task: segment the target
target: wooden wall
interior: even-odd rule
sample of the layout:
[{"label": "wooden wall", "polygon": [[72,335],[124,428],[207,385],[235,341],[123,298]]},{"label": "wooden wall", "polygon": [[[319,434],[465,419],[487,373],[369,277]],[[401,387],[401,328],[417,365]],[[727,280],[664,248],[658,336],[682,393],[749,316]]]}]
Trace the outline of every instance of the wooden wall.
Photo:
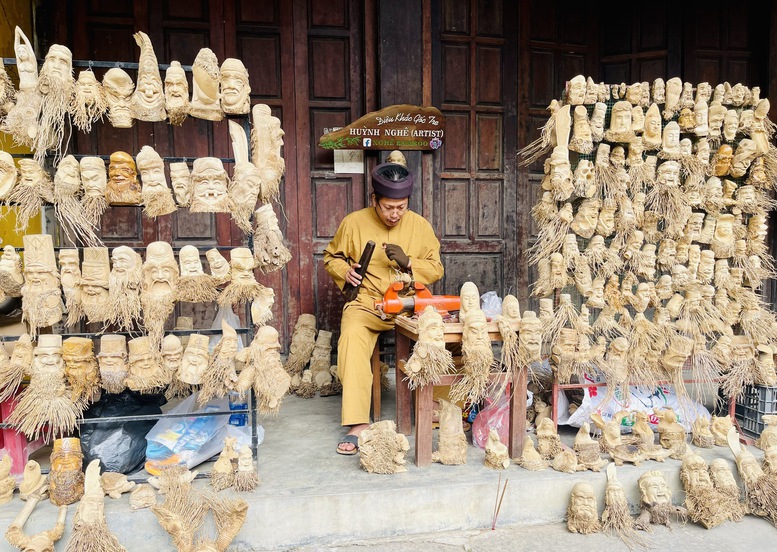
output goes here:
[{"label": "wooden wall", "polygon": [[[395,0],[391,2],[348,0],[70,0],[63,2],[41,1],[38,10],[40,56],[53,42],[68,44],[79,59],[137,61],[138,51],[131,34],[140,29],[150,34],[161,64],[175,59],[190,65],[200,47],[209,46],[219,58],[240,57],[251,74],[252,103],[268,103],[284,125],[286,170],[278,216],[294,257],[285,270],[260,280],[276,289],[276,324],[286,340],[299,313],[315,312],[322,328],[338,331],[342,297],[323,269],[321,255],[343,215],[364,205],[369,193],[369,169],[386,154],[367,153],[364,174],[335,175],[333,154],[315,145],[326,127],[342,126],[369,111],[397,103],[431,103],[447,115],[447,142],[435,153],[408,152],[409,164],[422,182],[410,205],[430,220],[441,240],[446,276],[434,291],[454,293],[465,280],[477,281],[482,291],[513,292],[526,306],[531,275],[523,256],[535,233],[528,213],[537,196],[542,167],[516,168],[515,152],[537,137],[551,99],[559,97],[566,81],[580,72],[608,82],[631,82],[678,75],[691,82],[731,80],[762,86],[762,96],[777,88],[777,9],[752,0],[737,3],[656,1],[647,6],[614,5],[603,1],[584,4],[549,0]],[[149,143],[164,155],[232,157],[225,124],[188,120],[180,130],[161,124],[140,123],[132,130],[117,130],[102,124],[91,136],[75,135],[74,152],[108,154],[119,148],[134,154]],[[134,208],[114,208],[103,229],[108,244],[141,245],[160,238],[177,245],[240,245],[246,239],[225,216],[176,214],[149,225]]]}]

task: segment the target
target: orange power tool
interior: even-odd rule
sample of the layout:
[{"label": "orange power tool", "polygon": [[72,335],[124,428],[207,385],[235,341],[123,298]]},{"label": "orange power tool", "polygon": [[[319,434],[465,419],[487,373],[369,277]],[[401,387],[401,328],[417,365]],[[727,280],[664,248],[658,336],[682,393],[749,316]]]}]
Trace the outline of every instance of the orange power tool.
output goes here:
[{"label": "orange power tool", "polygon": [[398,314],[403,312],[420,313],[429,305],[434,306],[442,316],[446,316],[449,310],[460,310],[460,296],[442,295],[433,295],[422,283],[414,282],[410,285],[416,294],[410,296],[400,297],[399,292],[403,290],[405,286],[400,280],[391,284],[385,293],[382,301],[375,301],[375,307],[384,319],[386,314]]}]

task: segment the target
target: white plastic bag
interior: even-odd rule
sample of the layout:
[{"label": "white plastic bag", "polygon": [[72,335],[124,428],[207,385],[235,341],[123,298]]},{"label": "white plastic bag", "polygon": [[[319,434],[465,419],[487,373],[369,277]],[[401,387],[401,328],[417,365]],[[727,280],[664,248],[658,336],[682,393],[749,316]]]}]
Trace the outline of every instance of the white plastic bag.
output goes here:
[{"label": "white plastic bag", "polygon": [[[222,330],[222,320],[226,321],[231,327],[236,329],[241,327],[241,323],[239,318],[234,312],[230,304],[220,307],[211,326],[212,330]],[[211,351],[215,348],[221,339],[221,334],[215,334],[210,337],[209,342],[209,347]],[[237,350],[239,351],[244,348],[243,336],[238,334]]]},{"label": "white plastic bag", "polygon": [[489,319],[494,319],[502,313],[502,299],[497,295],[496,291],[488,291],[481,296],[481,309]]},{"label": "white plastic bag", "polygon": [[225,436],[242,433],[246,436],[241,439],[245,445],[250,443],[250,427],[234,428],[229,425],[229,406],[227,397],[210,400],[203,408],[198,408],[196,399],[199,393],[194,393],[170,411],[171,414],[181,414],[224,411],[224,415],[179,417],[160,419],[147,435],[146,460],[145,469],[153,475],[158,475],[162,468],[171,465],[184,465],[188,468],[192,468],[207,460],[220,452],[223,448]]},{"label": "white plastic bag", "polygon": [[[628,404],[618,388],[613,399],[603,410],[600,404],[607,393],[607,386],[583,388],[583,399],[579,408],[565,420],[563,414],[567,409],[559,410],[559,424],[567,424],[578,428],[585,422],[590,420],[590,415],[594,412],[599,412],[605,421],[611,420],[614,414],[623,410],[632,411],[640,411],[648,413],[648,423],[655,428],[658,424],[658,418],[654,415],[653,408],[671,407],[677,414],[678,420],[684,427],[686,432],[690,432],[692,423],[700,416],[710,417],[709,411],[701,404],[690,399],[681,401],[675,393],[673,386],[667,385],[660,385],[650,389],[645,389],[634,387],[629,387]],[[633,425],[633,421],[625,417],[621,423],[623,430],[629,431],[629,426]],[[559,396],[564,394],[560,391]]]}]

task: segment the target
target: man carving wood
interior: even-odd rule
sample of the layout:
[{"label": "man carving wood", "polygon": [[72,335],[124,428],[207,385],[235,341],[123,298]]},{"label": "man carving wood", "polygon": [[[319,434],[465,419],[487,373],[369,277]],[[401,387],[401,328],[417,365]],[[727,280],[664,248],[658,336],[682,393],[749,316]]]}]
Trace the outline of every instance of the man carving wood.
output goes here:
[{"label": "man carving wood", "polygon": [[[324,265],[336,284],[342,289],[346,282],[359,287],[359,292],[355,300],[346,303],[342,313],[341,334],[338,343],[338,375],[343,385],[342,424],[351,428],[339,444],[336,452],[346,455],[357,454],[357,437],[368,426],[372,380],[370,359],[379,334],[394,327],[393,316],[383,320],[374,306],[375,300],[380,300],[386,290],[403,272],[410,275],[413,280],[428,285],[440,279],[444,273],[440,257],[440,245],[429,222],[418,214],[409,210],[408,205],[413,186],[413,176],[402,163],[390,162],[376,166],[372,172],[373,192],[370,206],[347,215],[341,223],[333,239],[324,251]],[[369,239],[378,244],[363,278],[358,273],[358,260]]]}]

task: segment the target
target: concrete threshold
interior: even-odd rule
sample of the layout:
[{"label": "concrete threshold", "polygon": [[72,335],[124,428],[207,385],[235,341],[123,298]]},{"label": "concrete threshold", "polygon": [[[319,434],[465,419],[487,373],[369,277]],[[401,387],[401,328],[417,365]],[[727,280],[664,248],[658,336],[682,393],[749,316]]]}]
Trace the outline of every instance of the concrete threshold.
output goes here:
[{"label": "concrete threshold", "polygon": [[[286,396],[279,417],[258,420],[267,433],[258,453],[258,470],[262,483],[255,491],[241,495],[249,504],[248,520],[230,550],[281,550],[310,545],[370,540],[416,534],[463,530],[486,530],[492,527],[500,482],[507,486],[496,523],[497,527],[559,523],[564,520],[570,490],[577,481],[589,481],[597,490],[602,511],[606,478],[604,473],[582,472],[567,474],[553,471],[531,472],[512,464],[508,469],[498,472],[483,466],[484,451],[474,446],[469,447],[467,464],[459,466],[434,465],[418,469],[413,463],[413,438],[407,458],[407,472],[394,475],[369,474],[360,468],[358,456],[341,456],[334,451],[345,430],[339,426],[340,396],[303,399],[294,396]],[[129,494],[118,500],[105,498],[108,523],[128,552],[146,550],[151,546],[163,550],[173,549],[170,539],[149,510],[130,511]],[[662,470],[673,491],[675,503],[680,504],[685,499],[679,479],[680,461],[668,459],[665,463],[645,462],[639,467],[628,465],[618,468],[618,476],[625,488],[634,512],[638,511],[639,494],[636,481],[647,470]],[[47,501],[39,505],[24,528],[29,535],[53,527],[57,509]],[[17,493],[11,503],[0,506],[0,528],[7,527],[22,505]],[[733,457],[727,448],[717,447],[713,449],[698,449],[708,462],[717,457],[726,458],[734,468]],[[393,390],[383,394],[383,419],[394,418]],[[577,429],[561,427],[562,440],[570,447]],[[74,505],[69,510],[66,532],[58,548],[62,548],[70,534]],[[0,550],[13,550],[4,540]],[[203,472],[210,471],[210,464],[198,467]],[[207,480],[196,480],[195,485],[208,485]],[[205,532],[214,531],[210,520]]]}]

